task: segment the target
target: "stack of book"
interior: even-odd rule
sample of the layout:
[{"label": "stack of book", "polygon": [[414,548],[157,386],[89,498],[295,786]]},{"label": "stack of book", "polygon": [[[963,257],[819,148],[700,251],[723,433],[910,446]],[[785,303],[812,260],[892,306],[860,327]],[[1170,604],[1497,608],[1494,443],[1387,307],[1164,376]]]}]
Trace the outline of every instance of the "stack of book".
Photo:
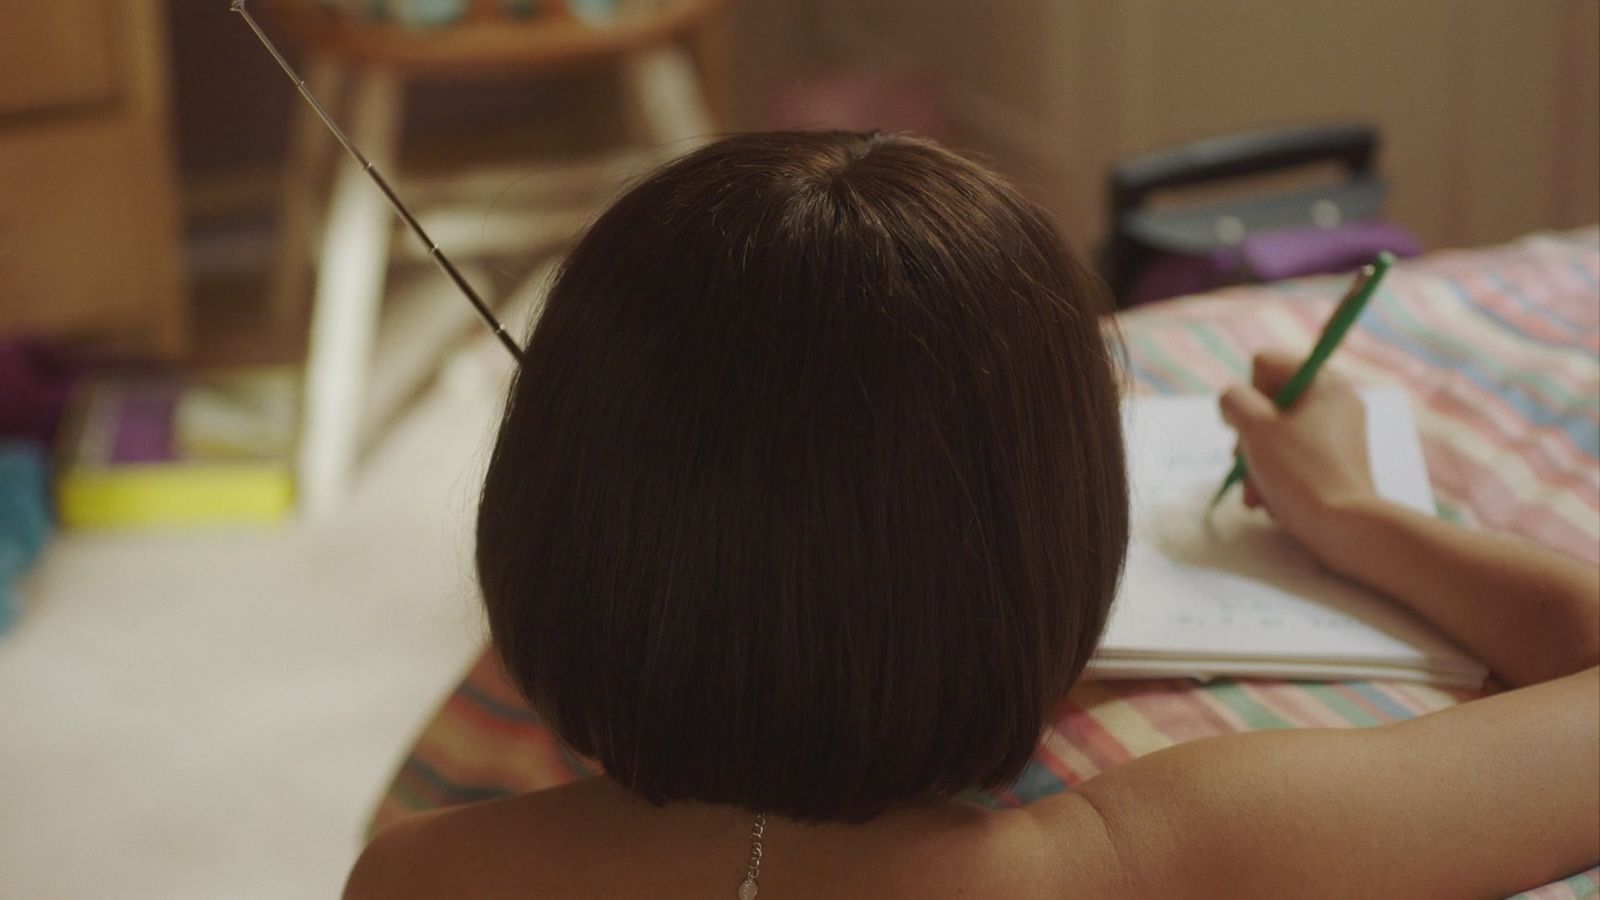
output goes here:
[{"label": "stack of book", "polygon": [[79,385],[69,403],[58,446],[57,513],[63,526],[81,528],[268,523],[283,519],[293,510],[293,452],[298,410],[297,380],[293,369],[255,368],[197,373],[96,375]]}]

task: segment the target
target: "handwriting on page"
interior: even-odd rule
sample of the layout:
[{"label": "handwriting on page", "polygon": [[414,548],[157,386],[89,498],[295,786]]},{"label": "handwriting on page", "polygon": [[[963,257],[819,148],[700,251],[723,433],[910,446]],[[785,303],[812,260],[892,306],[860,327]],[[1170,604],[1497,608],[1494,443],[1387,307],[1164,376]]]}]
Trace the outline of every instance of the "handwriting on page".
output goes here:
[{"label": "handwriting on page", "polygon": [[[1208,512],[1211,487],[1194,486],[1154,507],[1144,519],[1145,537],[1161,554],[1190,570],[1190,575],[1204,582],[1212,580],[1209,572],[1245,580],[1231,583],[1228,590],[1197,592],[1187,603],[1168,609],[1171,624],[1187,628],[1218,626],[1278,631],[1289,628],[1317,631],[1359,628],[1358,622],[1339,608],[1349,605],[1349,588],[1324,570],[1302,547],[1273,524],[1264,513],[1249,510],[1235,500]],[[1283,594],[1293,595],[1314,602],[1285,605]],[[1271,587],[1271,591],[1251,590],[1248,585]],[[1214,471],[1214,459],[1204,463]],[[1232,456],[1223,454],[1224,466]]]}]

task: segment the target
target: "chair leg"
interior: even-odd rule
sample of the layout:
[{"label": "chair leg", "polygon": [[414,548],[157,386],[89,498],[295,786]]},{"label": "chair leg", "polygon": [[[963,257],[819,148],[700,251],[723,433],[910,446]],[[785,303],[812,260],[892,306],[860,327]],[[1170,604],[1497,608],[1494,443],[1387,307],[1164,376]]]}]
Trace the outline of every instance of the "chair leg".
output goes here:
[{"label": "chair leg", "polygon": [[714,118],[706,101],[698,70],[688,49],[680,45],[665,45],[632,54],[624,65],[624,73],[651,138],[659,145],[679,145],[672,148],[685,150],[708,139],[715,130]]},{"label": "chair leg", "polygon": [[[302,311],[307,298],[314,234],[324,187],[324,172],[333,144],[332,135],[309,105],[297,100],[278,208],[276,255],[270,279],[269,307],[272,318],[280,325],[292,322]],[[342,87],[344,75],[343,67],[332,56],[315,56],[307,62],[306,86],[333,115],[338,115],[337,96]]]},{"label": "chair leg", "polygon": [[[312,315],[305,382],[304,412],[299,457],[299,490],[303,510],[313,516],[329,512],[346,493],[359,449],[363,396],[371,365],[388,262],[392,224],[384,196],[353,160],[343,159],[335,177],[323,240]],[[391,173],[398,154],[401,97],[398,77],[387,71],[366,68],[355,75],[348,133],[380,172]]]}]

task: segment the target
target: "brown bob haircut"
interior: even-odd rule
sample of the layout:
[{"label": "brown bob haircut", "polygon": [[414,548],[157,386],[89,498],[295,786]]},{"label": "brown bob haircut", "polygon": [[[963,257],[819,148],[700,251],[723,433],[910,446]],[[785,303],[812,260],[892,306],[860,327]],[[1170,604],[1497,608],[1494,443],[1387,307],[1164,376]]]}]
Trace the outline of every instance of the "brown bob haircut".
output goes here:
[{"label": "brown bob haircut", "polygon": [[1097,320],[1105,293],[1035,206],[993,173],[923,138],[884,134],[796,132],[733,136],[690,153],[637,184],[598,219],[562,267],[526,349],[493,453],[479,509],[477,564],[494,643],[508,672],[549,727],[575,751],[596,758],[615,779],[655,803],[688,798],[815,821],[866,819],[892,806],[1005,784],[1024,768],[1047,722],[1097,646],[1123,565],[1129,524],[1116,369]]}]

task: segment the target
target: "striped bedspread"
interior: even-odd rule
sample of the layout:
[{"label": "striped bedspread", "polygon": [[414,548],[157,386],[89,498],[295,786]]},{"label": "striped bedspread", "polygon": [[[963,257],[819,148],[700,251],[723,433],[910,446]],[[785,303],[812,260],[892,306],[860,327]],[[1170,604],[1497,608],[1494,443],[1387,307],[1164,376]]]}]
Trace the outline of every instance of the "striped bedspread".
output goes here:
[{"label": "striped bedspread", "polygon": [[[1531,237],[1503,247],[1436,254],[1398,266],[1342,348],[1335,364],[1358,381],[1402,382],[1412,394],[1441,516],[1476,527],[1521,535],[1590,562],[1600,562],[1600,228]],[[1470,699],[1470,694],[1395,682],[1310,683],[1230,681],[1201,685],[1182,680],[1083,683],[1072,691],[1025,773],[1008,790],[973,798],[995,806],[1015,805],[1061,791],[1134,757],[1185,741],[1230,732],[1275,728],[1365,726],[1408,718]],[[534,718],[485,653],[423,731],[375,814],[374,828],[414,811],[550,787],[590,773],[593,766],[568,754]],[[1252,352],[1271,347],[1306,349],[1348,280],[1340,276],[1237,288],[1140,309],[1122,316],[1129,365],[1140,393],[1212,392],[1246,376]],[[1600,895],[1600,867],[1518,896],[1543,900]]]}]

